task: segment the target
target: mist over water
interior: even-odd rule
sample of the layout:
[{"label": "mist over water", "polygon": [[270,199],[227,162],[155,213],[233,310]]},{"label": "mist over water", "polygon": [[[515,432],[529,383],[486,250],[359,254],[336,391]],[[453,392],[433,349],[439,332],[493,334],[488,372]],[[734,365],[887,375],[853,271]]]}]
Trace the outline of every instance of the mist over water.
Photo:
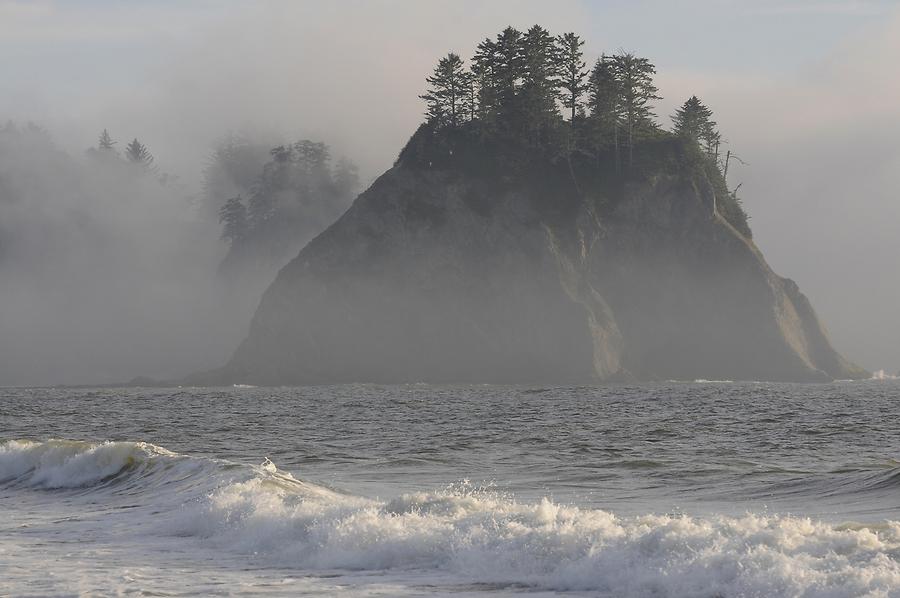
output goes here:
[{"label": "mist over water", "polygon": [[[756,239],[777,272],[797,280],[818,309],[838,349],[867,368],[896,373],[900,365],[898,321],[893,308],[900,299],[895,270],[899,157],[890,139],[900,135],[897,81],[882,75],[881,59],[896,55],[898,17],[889,4],[873,2],[846,12],[843,32],[829,19],[843,10],[764,3],[742,17],[766,27],[775,19],[803,29],[826,31],[801,52],[777,33],[783,60],[770,62],[772,72],[728,58],[728,49],[689,56],[692,47],[652,33],[679,16],[660,4],[639,18],[624,8],[598,15],[593,5],[572,1],[550,9],[538,2],[461,3],[440,7],[414,3],[399,11],[393,3],[231,3],[228,10],[162,5],[77,7],[60,2],[3,2],[0,119],[45,126],[56,146],[76,162],[105,127],[123,144],[137,135],[156,154],[158,167],[177,178],[173,188],[142,190],[86,172],[73,183],[70,164],[37,169],[17,181],[32,206],[10,211],[10,191],[0,186],[4,234],[18,240],[0,239],[4,277],[0,315],[3,384],[122,381],[136,375],[170,377],[223,363],[242,336],[259,293],[239,300],[239,312],[216,306],[224,297],[209,281],[224,249],[215,226],[199,223],[184,202],[201,191],[203,167],[215,142],[234,130],[271,146],[301,138],[322,139],[360,164],[363,187],[390,165],[421,118],[422,77],[447,47],[467,54],[484,35],[509,23],[523,28],[538,21],[557,31],[579,30],[592,42],[585,48],[589,59],[615,47],[640,48],[661,67],[659,119],[664,122],[685,97],[697,92],[714,108],[729,146],[749,164],[732,170],[732,186],[740,182]],[[3,170],[9,174],[33,156],[24,146],[4,158]],[[692,28],[726,16],[711,7]],[[737,50],[750,41],[741,35],[729,40]],[[81,228],[73,213],[94,220]],[[436,22],[454,22],[454,27],[431,27]]]},{"label": "mist over water", "polygon": [[245,323],[230,320],[235,308],[216,286],[215,273],[221,250],[217,227],[203,221],[189,203],[186,189],[175,181],[163,184],[157,176],[134,165],[96,155],[70,155],[59,149],[49,133],[34,127],[10,125],[0,132],[0,240],[0,278],[0,380],[5,384],[120,382],[138,375],[170,375],[226,357],[222,345],[237,342]]}]

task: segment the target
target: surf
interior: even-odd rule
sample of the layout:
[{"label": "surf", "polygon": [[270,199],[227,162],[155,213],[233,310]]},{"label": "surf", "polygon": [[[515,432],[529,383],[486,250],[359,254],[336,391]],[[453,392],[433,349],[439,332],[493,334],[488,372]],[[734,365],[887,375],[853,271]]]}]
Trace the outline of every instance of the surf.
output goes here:
[{"label": "surf", "polygon": [[528,503],[467,481],[444,488],[383,499],[352,495],[296,477],[267,460],[256,465],[185,455],[145,442],[49,441],[8,441],[0,444],[0,491],[6,501],[38,496],[44,506],[64,500],[75,509],[106,509],[96,521],[81,524],[111,527],[130,541],[188,543],[195,548],[243,558],[257,566],[284,568],[308,575],[331,571],[388,572],[423,579],[451,579],[457,582],[560,591],[584,591],[611,596],[717,596],[888,595],[900,588],[900,523],[891,521],[878,525],[834,525],[803,517],[751,514],[738,517],[649,514],[624,518],[608,511],[555,503],[548,499]]}]

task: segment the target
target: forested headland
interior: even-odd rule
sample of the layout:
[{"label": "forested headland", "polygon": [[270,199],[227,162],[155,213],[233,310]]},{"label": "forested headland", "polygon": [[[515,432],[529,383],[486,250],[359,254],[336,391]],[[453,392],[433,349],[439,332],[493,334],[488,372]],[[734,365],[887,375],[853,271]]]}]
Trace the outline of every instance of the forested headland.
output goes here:
[{"label": "forested headland", "polygon": [[509,26],[493,38],[483,39],[468,62],[452,51],[439,60],[432,74],[426,78],[427,90],[421,97],[426,105],[426,121],[401,155],[401,160],[427,167],[451,166],[472,173],[514,175],[542,178],[563,172],[576,194],[595,197],[599,206],[615,201],[623,185],[661,172],[683,170],[686,166],[705,173],[716,189],[717,209],[735,228],[748,237],[752,235],[736,189],[727,184],[728,169],[738,157],[722,149],[724,141],[711,110],[696,96],[689,97],[671,117],[672,129],[665,129],[657,120],[654,103],[661,98],[654,82],[656,68],[650,60],[625,51],[601,56],[589,67],[585,60],[584,40],[574,32],[555,36],[538,24],[523,32]]}]

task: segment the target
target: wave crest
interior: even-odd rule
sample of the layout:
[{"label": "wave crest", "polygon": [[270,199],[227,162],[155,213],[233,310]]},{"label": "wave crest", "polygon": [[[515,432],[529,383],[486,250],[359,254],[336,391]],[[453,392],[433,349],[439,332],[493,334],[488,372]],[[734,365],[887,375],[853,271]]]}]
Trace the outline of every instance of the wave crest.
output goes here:
[{"label": "wave crest", "polygon": [[[698,517],[655,515],[620,517],[607,511],[557,504],[546,499],[534,504],[519,503],[511,497],[464,483],[440,491],[405,494],[387,501],[342,494],[281,472],[268,460],[258,467],[180,455],[147,443],[11,442],[0,444],[0,482],[24,489],[88,488],[90,505],[96,505],[99,491],[114,514],[117,495],[125,489],[142,494],[141,506],[116,515],[134,533],[199,543],[202,547],[250,557],[259,564],[303,570],[395,571],[410,575],[449,575],[453,580],[541,589],[587,591],[605,596],[891,596],[900,590],[900,522],[890,522],[877,526],[837,526],[804,518],[759,515]],[[893,476],[879,483],[894,483]]]},{"label": "wave crest", "polygon": [[438,571],[481,583],[519,585],[555,590],[583,590],[618,596],[722,596],[878,595],[900,589],[900,523],[891,523],[881,527],[839,527],[803,518],[748,515],[738,518],[719,516],[707,518],[655,515],[623,519],[609,512],[556,504],[546,499],[536,504],[523,504],[491,492],[454,489],[435,493],[411,493],[386,502],[350,497],[303,496],[264,491],[259,480],[222,488],[211,496],[201,515],[190,514],[183,529],[216,547],[260,556],[275,565],[308,569]]},{"label": "wave crest", "polygon": [[52,440],[40,442],[12,440],[0,443],[0,484],[13,482],[37,488],[54,489],[92,486],[110,479],[125,471],[149,467],[153,459],[158,457],[173,458],[178,456],[158,446],[140,442],[108,442],[99,444],[69,440]]}]

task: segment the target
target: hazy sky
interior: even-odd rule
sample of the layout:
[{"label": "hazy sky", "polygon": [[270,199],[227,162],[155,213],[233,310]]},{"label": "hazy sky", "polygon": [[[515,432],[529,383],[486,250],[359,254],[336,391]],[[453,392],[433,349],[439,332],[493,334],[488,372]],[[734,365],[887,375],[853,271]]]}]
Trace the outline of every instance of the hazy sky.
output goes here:
[{"label": "hazy sky", "polygon": [[554,1],[362,1],[280,2],[224,0],[206,1],[0,1],[0,118],[43,123],[63,146],[76,150],[94,144],[97,132],[106,126],[117,139],[141,138],[156,153],[158,165],[193,184],[210,143],[228,129],[288,138],[319,137],[358,161],[369,178],[389,166],[421,118],[423,78],[440,55],[451,49],[467,57],[479,40],[510,24],[523,28],[538,21],[555,32],[574,31],[586,37],[589,56],[624,48],[649,57],[659,69],[661,123],[689,94],[697,93],[712,107],[729,146],[749,164],[732,170],[731,184],[743,183],[742,194],[759,244],[776,271],[799,282],[831,330],[838,349],[868,368],[900,369],[900,267],[900,69],[900,4],[887,0]]}]

